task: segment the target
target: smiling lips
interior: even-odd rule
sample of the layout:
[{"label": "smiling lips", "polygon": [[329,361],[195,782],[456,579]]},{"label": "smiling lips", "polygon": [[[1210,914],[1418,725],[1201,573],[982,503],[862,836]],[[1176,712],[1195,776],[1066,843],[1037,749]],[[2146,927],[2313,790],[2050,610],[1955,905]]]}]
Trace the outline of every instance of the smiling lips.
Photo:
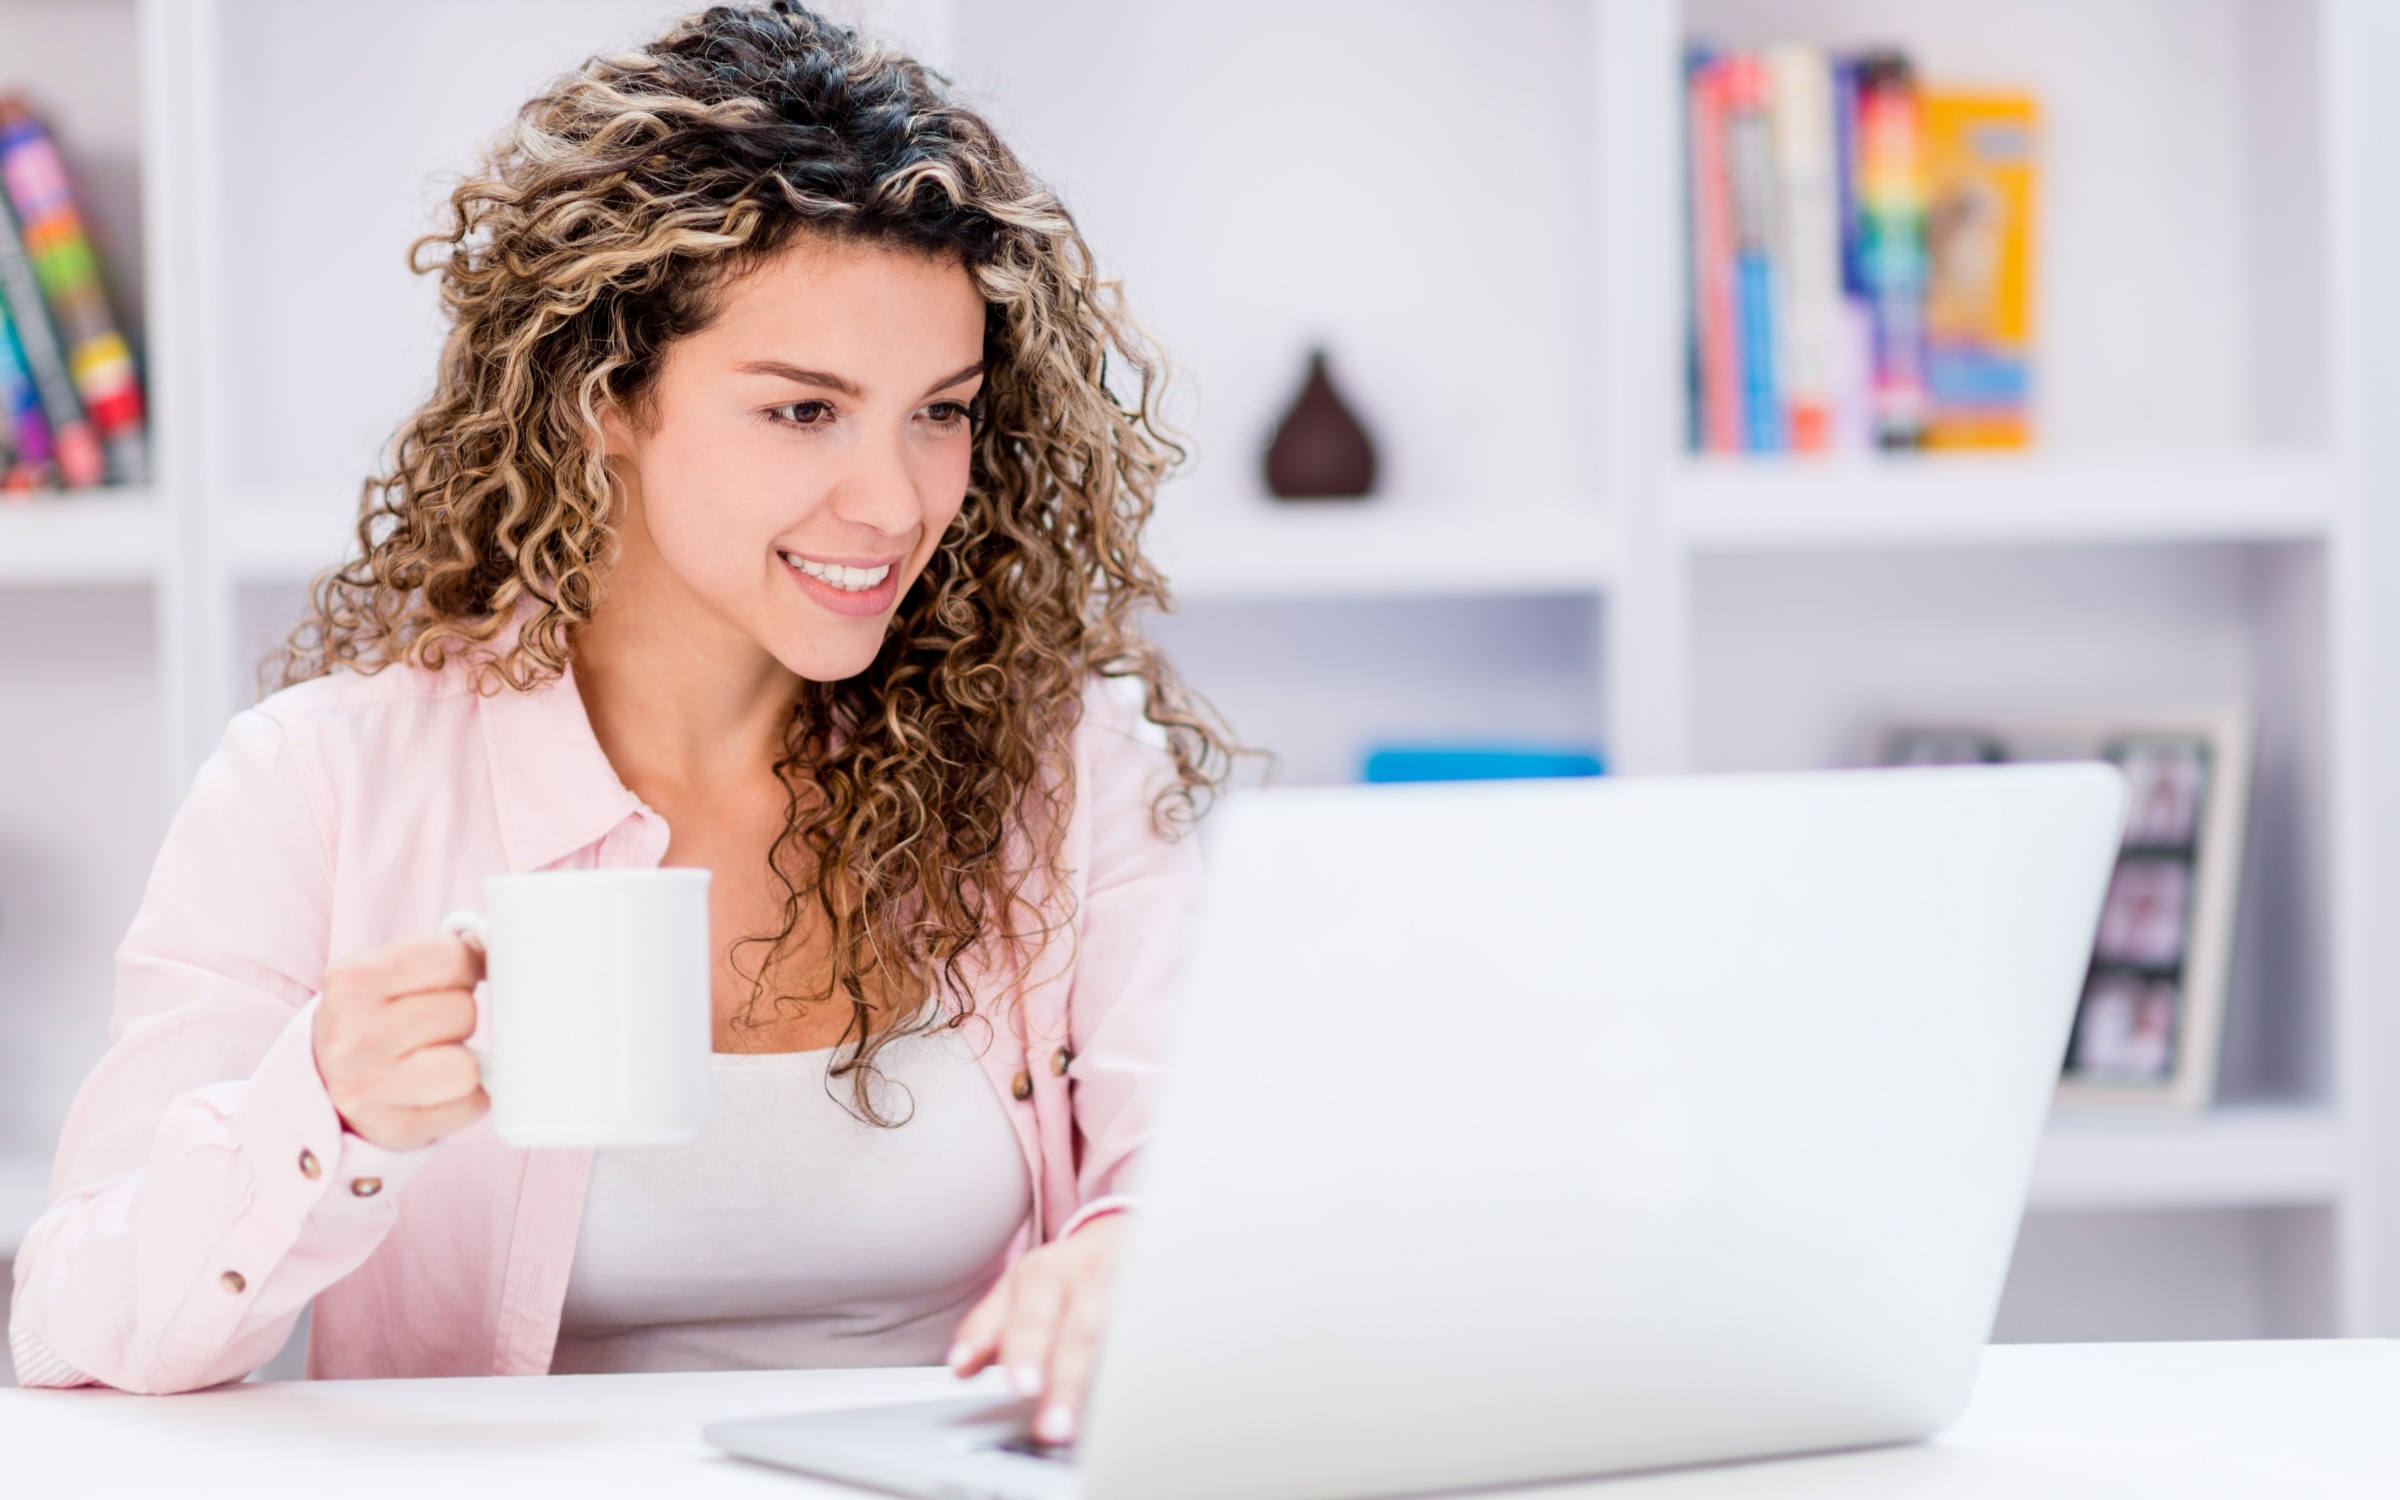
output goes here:
[{"label": "smiling lips", "polygon": [[802,574],[848,593],[863,593],[874,589],[885,581],[892,571],[892,565],[887,563],[865,568],[832,563],[822,563],[789,552],[779,554],[784,562]]},{"label": "smiling lips", "polygon": [[894,603],[900,588],[896,562],[860,566],[810,559],[796,553],[779,551],[778,555],[802,593],[818,607],[837,615],[869,620],[887,613]]}]

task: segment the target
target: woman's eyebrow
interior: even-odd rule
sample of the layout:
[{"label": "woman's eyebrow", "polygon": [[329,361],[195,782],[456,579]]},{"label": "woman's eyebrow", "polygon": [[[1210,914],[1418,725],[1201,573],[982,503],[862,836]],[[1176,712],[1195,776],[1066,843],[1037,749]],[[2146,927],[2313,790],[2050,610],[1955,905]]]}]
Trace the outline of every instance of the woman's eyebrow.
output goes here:
[{"label": "woman's eyebrow", "polygon": [[956,373],[929,386],[926,391],[927,396],[939,392],[985,374],[986,364],[979,360]]},{"label": "woman's eyebrow", "polygon": [[[809,370],[774,360],[752,360],[735,366],[738,373],[770,376],[795,383],[825,388],[856,399],[863,397],[863,389],[846,378],[826,372]],[[986,364],[979,360],[957,372],[935,382],[925,389],[928,396],[985,374]]]},{"label": "woman's eyebrow", "polygon": [[859,386],[843,377],[829,373],[809,370],[772,360],[746,361],[736,367],[738,373],[772,376],[796,383],[826,388],[854,398],[862,397],[863,391]]}]

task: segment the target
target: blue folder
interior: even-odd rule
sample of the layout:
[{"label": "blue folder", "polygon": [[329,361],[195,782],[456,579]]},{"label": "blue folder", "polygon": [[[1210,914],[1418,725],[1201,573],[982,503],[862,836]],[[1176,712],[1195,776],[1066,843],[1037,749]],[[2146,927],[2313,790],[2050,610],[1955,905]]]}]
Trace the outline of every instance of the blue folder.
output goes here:
[{"label": "blue folder", "polygon": [[1398,746],[1373,749],[1366,758],[1363,779],[1370,783],[1396,783],[1578,777],[1604,775],[1605,767],[1598,753],[1569,749],[1537,749],[1482,746]]}]

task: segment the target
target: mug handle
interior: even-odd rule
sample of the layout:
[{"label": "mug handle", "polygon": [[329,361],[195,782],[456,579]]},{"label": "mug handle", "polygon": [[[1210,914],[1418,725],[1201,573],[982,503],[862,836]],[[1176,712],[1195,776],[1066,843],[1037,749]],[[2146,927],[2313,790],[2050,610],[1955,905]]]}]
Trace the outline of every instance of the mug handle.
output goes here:
[{"label": "mug handle", "polygon": [[488,954],[488,927],[482,914],[471,909],[458,909],[445,916],[439,925],[439,930],[444,934],[458,937],[482,954]]},{"label": "mug handle", "polygon": [[[441,919],[438,930],[444,934],[454,936],[488,957],[488,925],[483,915],[471,909],[458,909]],[[468,1050],[476,1058],[488,1093],[493,1073],[492,1062],[487,1050],[470,1046]]]}]

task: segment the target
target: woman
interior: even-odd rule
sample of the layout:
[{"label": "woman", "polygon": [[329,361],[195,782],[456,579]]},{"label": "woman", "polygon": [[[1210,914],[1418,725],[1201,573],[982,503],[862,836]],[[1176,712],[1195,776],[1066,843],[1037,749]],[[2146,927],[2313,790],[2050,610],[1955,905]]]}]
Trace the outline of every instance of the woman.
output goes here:
[{"label": "woman", "polygon": [[[121,957],[115,1039],[68,1121],[51,1206],[20,1254],[12,1346],[21,1380],[169,1392],[240,1378],[271,1357],[313,1299],[312,1374],[347,1377],[794,1364],[1002,1363],[1050,1440],[1068,1437],[1093,1358],[1131,1170],[1148,1125],[1169,942],[1196,874],[1186,827],[1223,767],[1225,745],[1129,621],[1166,598],[1139,538],[1173,449],[1149,420],[1153,369],[1062,207],[924,70],[784,1],[699,15],[638,54],[594,60],[528,106],[430,239],[452,325],[435,389],[366,493],[358,559],[320,581],[274,697],[235,720],[173,827]],[[714,871],[716,1109],[697,1145],[653,1151],[515,1151],[491,1136],[470,1039],[480,955],[435,928],[497,871],[666,865]]]}]

